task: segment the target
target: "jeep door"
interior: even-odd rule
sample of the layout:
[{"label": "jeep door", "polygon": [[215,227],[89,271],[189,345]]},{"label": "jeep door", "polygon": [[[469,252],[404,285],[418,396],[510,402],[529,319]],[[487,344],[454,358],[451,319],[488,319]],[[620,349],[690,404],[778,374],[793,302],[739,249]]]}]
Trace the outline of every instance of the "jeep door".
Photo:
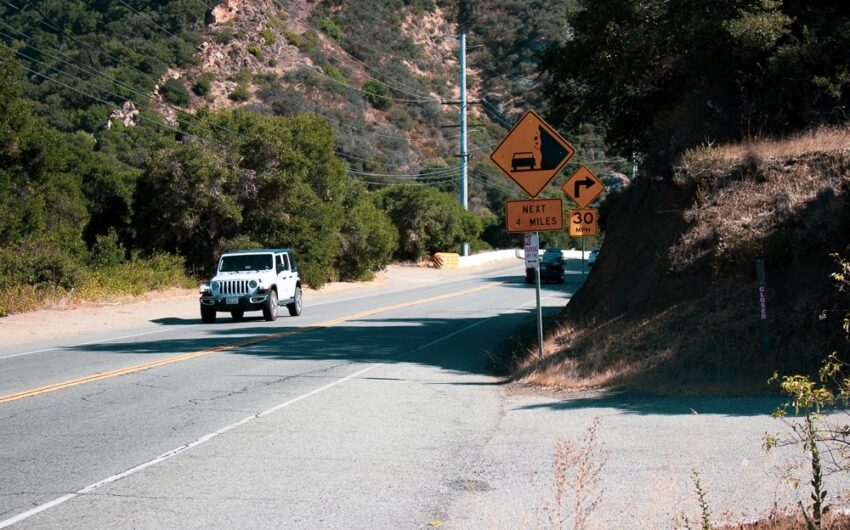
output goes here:
[{"label": "jeep door", "polygon": [[285,301],[294,297],[297,280],[296,276],[291,269],[291,264],[288,254],[277,254],[275,257],[275,264],[277,277],[278,293],[278,297],[280,301]]}]

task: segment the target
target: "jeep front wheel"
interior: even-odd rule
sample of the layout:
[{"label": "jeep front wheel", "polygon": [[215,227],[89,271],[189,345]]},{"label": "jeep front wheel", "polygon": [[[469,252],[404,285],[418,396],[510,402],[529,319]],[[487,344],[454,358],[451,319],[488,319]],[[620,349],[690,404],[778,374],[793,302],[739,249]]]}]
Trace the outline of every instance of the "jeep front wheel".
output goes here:
[{"label": "jeep front wheel", "polygon": [[200,307],[202,321],[207,324],[214,323],[216,319],[216,310],[210,306],[201,305],[201,309]]},{"label": "jeep front wheel", "polygon": [[272,321],[276,320],[277,316],[278,306],[278,297],[276,291],[272,290],[269,295],[263,307],[263,316],[266,321]]},{"label": "jeep front wheel", "polygon": [[300,286],[296,286],[295,292],[294,301],[287,305],[290,316],[301,316],[303,302],[302,297],[302,291]]}]

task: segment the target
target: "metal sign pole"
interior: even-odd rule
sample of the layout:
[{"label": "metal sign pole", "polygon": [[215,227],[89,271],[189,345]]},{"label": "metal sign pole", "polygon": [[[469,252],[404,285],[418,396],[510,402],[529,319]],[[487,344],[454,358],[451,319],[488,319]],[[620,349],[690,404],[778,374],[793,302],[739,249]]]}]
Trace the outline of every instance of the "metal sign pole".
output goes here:
[{"label": "metal sign pole", "polygon": [[771,357],[770,344],[770,338],[768,326],[767,307],[767,288],[765,266],[765,260],[759,257],[756,261],[757,282],[759,302],[759,332],[762,352],[765,360],[774,363],[774,359]]},{"label": "metal sign pole", "polygon": [[[538,337],[539,355],[541,359],[544,357],[543,335],[542,318],[541,293],[540,267],[539,260],[535,269],[536,285],[537,322],[537,331]],[[537,240],[539,249],[539,233],[535,232],[535,237]]]},{"label": "metal sign pole", "polygon": [[581,259],[582,265],[582,276],[586,275],[585,274],[585,238],[586,237],[582,236],[582,261]]}]

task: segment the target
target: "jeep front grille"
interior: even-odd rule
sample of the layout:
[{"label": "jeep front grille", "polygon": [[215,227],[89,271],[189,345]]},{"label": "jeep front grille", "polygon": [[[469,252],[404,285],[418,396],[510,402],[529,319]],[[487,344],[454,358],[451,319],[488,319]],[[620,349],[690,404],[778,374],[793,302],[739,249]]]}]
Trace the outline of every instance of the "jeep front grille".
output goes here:
[{"label": "jeep front grille", "polygon": [[247,280],[228,280],[220,282],[220,295],[245,295],[251,293],[248,285],[249,281]]}]

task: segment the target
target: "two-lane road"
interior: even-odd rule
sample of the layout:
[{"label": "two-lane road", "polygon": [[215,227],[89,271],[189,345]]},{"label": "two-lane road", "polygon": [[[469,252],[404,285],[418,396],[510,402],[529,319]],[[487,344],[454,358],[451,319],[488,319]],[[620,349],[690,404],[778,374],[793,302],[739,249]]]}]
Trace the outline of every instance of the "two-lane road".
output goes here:
[{"label": "two-lane road", "polygon": [[[338,295],[311,307],[308,299],[303,317],[266,322],[256,319],[203,326],[195,319],[170,319],[165,331],[116,330],[116,338],[102,337],[65,346],[37,344],[0,349],[0,475],[0,526],[83,528],[190,528],[277,527],[414,528],[445,517],[447,506],[501,417],[501,394],[489,369],[488,352],[496,352],[511,331],[532,317],[534,289],[522,283],[521,266],[514,265],[410,288]],[[565,285],[546,285],[543,299],[551,311],[562,307],[581,276],[573,274]]]},{"label": "two-lane road", "polygon": [[[533,325],[534,289],[524,283],[522,264],[515,262],[477,272],[442,273],[418,283],[307,298],[303,317],[266,322],[258,318],[201,326],[197,317],[166,316],[136,326],[0,347],[0,527],[31,528],[425,528],[431,526],[510,529],[547,527],[552,494],[552,447],[560,437],[576,441],[597,417],[600,422],[598,450],[609,455],[597,488],[603,495],[590,520],[591,528],[676,528],[671,522],[684,513],[699,520],[690,474],[699,471],[712,513],[752,519],[774,505],[791,506],[807,498],[805,467],[797,471],[802,489],[790,490],[780,476],[789,459],[802,453],[793,450],[765,455],[761,445],[763,432],[783,429],[769,414],[778,401],[770,398],[661,397],[598,393],[558,394],[507,387],[491,374],[490,359],[520,325]],[[543,298],[547,312],[558,312],[580,284],[579,263],[571,259],[565,285],[545,284]],[[837,493],[848,481],[830,476],[828,490]]]}]

